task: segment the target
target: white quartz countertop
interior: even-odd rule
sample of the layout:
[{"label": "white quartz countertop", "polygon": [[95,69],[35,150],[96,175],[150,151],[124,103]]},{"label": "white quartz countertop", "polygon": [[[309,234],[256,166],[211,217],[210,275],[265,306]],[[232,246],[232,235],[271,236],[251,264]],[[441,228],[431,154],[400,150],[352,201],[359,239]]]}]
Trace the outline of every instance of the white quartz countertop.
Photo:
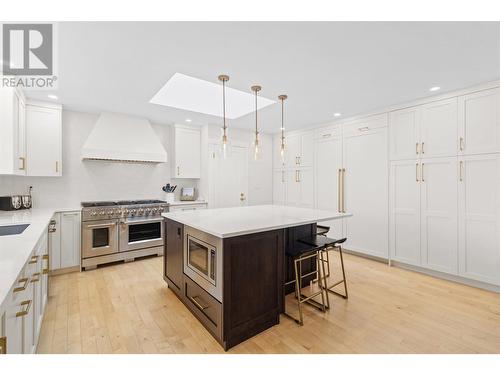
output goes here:
[{"label": "white quartz countertop", "polygon": [[13,211],[0,211],[0,225],[30,224],[23,233],[18,235],[0,236],[0,305],[2,305],[4,300],[36,245],[40,238],[45,232],[50,221],[55,212],[77,211],[81,208],[59,208],[57,209],[36,209]]},{"label": "white quartz countertop", "polygon": [[261,205],[257,206],[251,206],[227,208],[221,208],[192,211],[182,211],[163,213],[162,215],[167,218],[221,238],[225,238],[302,225],[343,218],[344,217],[353,216],[348,213],[341,213],[330,211],[275,205]]}]

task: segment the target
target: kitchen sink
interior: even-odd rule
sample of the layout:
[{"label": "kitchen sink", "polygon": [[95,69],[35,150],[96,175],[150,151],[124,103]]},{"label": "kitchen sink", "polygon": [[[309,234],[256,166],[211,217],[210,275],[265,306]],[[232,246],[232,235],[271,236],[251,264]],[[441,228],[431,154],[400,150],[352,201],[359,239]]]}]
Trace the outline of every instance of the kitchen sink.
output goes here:
[{"label": "kitchen sink", "polygon": [[30,224],[20,224],[16,225],[6,225],[0,226],[0,236],[15,235],[23,233],[24,231]]}]

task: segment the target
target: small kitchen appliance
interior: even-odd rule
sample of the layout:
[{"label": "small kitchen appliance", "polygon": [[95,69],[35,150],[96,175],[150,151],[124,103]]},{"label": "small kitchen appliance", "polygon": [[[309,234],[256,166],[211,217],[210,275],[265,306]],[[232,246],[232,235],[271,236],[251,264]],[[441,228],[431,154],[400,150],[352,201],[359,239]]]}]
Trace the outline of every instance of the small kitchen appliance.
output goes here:
[{"label": "small kitchen appliance", "polygon": [[196,200],[196,195],[195,197],[196,189],[193,187],[184,187],[182,188],[181,189],[181,193],[180,200],[183,201],[192,201]]},{"label": "small kitchen appliance", "polygon": [[23,196],[21,195],[12,195],[10,196],[1,196],[0,199],[0,210],[7,211],[17,210],[30,208],[31,206],[31,199],[29,199],[29,205],[27,200],[26,203],[27,201],[26,207],[23,203]]}]

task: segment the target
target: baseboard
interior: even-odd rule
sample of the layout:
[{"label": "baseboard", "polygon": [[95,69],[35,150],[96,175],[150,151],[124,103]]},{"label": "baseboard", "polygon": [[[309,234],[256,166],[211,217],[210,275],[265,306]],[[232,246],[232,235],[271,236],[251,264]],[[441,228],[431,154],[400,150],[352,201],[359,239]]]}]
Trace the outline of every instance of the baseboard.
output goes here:
[{"label": "baseboard", "polygon": [[389,259],[372,255],[361,252],[354,250],[349,249],[342,247],[342,251],[347,254],[350,254],[358,256],[369,259],[386,264],[389,264]]},{"label": "baseboard", "polygon": [[80,266],[78,265],[79,266],[68,267],[50,271],[50,276],[55,276],[69,273],[76,272],[80,272]]},{"label": "baseboard", "polygon": [[500,293],[500,286],[498,286],[466,278],[460,276],[447,274],[442,272],[431,270],[413,265],[409,265],[404,263],[392,260],[391,265],[395,266],[412,271],[421,273],[438,278],[477,288],[497,293]]}]

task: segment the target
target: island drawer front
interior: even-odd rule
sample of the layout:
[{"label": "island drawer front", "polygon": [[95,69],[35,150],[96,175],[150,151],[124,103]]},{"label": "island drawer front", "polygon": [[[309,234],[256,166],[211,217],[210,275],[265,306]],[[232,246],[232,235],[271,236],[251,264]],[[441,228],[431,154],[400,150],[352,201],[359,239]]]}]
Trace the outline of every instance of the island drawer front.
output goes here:
[{"label": "island drawer front", "polygon": [[188,277],[184,276],[185,284],[185,303],[189,306],[193,313],[212,334],[221,342],[222,336],[222,304],[214,298]]}]

